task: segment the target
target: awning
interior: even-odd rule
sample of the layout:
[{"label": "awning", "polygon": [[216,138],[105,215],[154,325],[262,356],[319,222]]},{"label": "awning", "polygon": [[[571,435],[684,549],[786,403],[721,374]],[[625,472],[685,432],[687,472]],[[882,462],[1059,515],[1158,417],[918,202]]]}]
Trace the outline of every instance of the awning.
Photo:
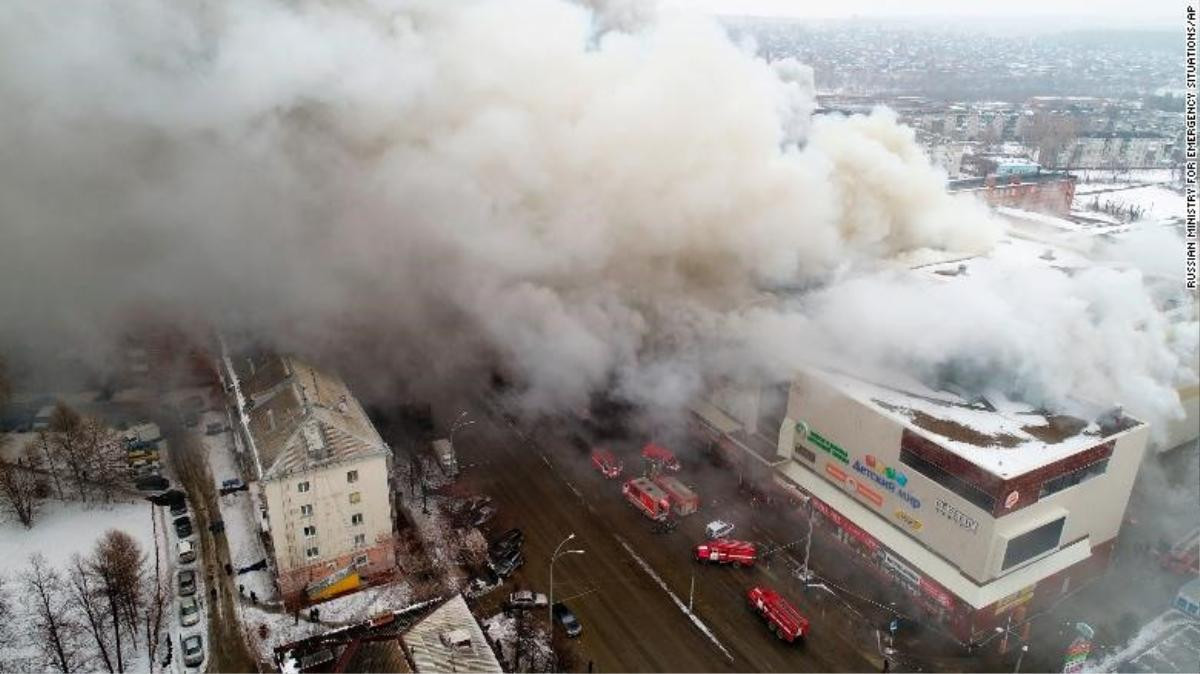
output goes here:
[{"label": "awning", "polygon": [[793,462],[781,470],[791,479],[833,508],[848,520],[969,605],[977,609],[986,607],[1039,581],[1088,558],[1091,554],[1089,539],[1085,538],[1031,564],[980,586],[964,575],[953,565],[901,532],[872,511],[799,464]]}]

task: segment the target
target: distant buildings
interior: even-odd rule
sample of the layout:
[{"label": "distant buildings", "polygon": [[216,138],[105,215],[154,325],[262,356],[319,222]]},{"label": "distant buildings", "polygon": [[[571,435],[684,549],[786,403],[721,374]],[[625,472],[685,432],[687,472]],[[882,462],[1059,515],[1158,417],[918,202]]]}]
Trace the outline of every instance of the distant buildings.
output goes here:
[{"label": "distant buildings", "polygon": [[240,435],[259,485],[278,585],[285,602],[292,607],[355,587],[362,578],[391,573],[395,566],[392,499],[389,482],[391,453],[342,379],[290,356],[257,355],[225,357],[221,375],[237,401]]}]

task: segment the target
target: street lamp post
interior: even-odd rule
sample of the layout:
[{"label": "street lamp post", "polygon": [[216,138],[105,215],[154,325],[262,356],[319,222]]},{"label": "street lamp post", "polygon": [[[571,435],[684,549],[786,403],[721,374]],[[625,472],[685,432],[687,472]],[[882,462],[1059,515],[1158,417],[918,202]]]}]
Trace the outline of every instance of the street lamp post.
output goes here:
[{"label": "street lamp post", "polygon": [[1018,657],[1014,670],[1014,674],[1019,674],[1022,659],[1024,655],[1028,650],[1028,645],[1021,645],[1021,651]]},{"label": "street lamp post", "polygon": [[809,581],[809,558],[811,547],[811,540],[813,529],[813,512],[811,502],[809,502],[808,529],[806,539],[803,566],[803,577],[804,587],[807,588]]},{"label": "street lamp post", "polygon": [[550,625],[553,630],[553,594],[554,586],[553,573],[554,563],[560,556],[568,554],[584,554],[585,550],[579,549],[560,550],[564,545],[575,538],[575,534],[571,533],[564,539],[559,544],[552,555],[549,566],[549,576],[548,617]]}]

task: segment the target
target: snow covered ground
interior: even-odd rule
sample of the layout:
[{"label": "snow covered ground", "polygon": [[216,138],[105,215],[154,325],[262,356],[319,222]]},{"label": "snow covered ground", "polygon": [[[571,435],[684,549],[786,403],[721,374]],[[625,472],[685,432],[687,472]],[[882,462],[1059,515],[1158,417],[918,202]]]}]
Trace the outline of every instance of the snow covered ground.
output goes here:
[{"label": "snow covered ground", "polygon": [[1179,611],[1169,610],[1144,626],[1125,647],[1085,666],[1084,672],[1194,672],[1200,660],[1200,624],[1190,619]]}]

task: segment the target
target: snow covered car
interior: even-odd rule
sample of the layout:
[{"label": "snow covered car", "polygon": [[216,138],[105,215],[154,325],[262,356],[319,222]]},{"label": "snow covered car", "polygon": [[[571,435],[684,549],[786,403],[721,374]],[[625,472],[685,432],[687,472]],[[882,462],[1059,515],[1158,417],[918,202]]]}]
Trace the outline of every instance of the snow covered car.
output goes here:
[{"label": "snow covered car", "polygon": [[191,569],[182,569],[178,573],[179,596],[184,597],[194,595],[196,591],[196,580],[195,571]]},{"label": "snow covered car", "polygon": [[591,455],[591,461],[593,465],[605,478],[612,479],[619,477],[623,470],[623,463],[610,451],[606,449],[595,449]]},{"label": "snow covered car", "polygon": [[544,594],[523,590],[511,593],[506,602],[506,607],[510,609],[518,609],[543,608],[548,605],[548,597]]},{"label": "snow covered car", "polygon": [[182,540],[178,542],[178,556],[180,563],[190,563],[196,560],[196,552],[194,544],[191,540]]},{"label": "snow covered car", "polygon": [[727,537],[734,531],[734,525],[726,521],[717,519],[708,523],[706,527],[706,535],[709,540],[713,540]]},{"label": "snow covered car", "polygon": [[184,664],[189,667],[197,667],[203,663],[204,659],[204,652],[202,639],[199,634],[193,634],[181,640],[181,648],[183,655]]},{"label": "snow covered car", "polygon": [[179,614],[181,626],[186,627],[192,626],[198,623],[200,618],[200,608],[194,596],[188,596],[180,599],[179,606]]}]

